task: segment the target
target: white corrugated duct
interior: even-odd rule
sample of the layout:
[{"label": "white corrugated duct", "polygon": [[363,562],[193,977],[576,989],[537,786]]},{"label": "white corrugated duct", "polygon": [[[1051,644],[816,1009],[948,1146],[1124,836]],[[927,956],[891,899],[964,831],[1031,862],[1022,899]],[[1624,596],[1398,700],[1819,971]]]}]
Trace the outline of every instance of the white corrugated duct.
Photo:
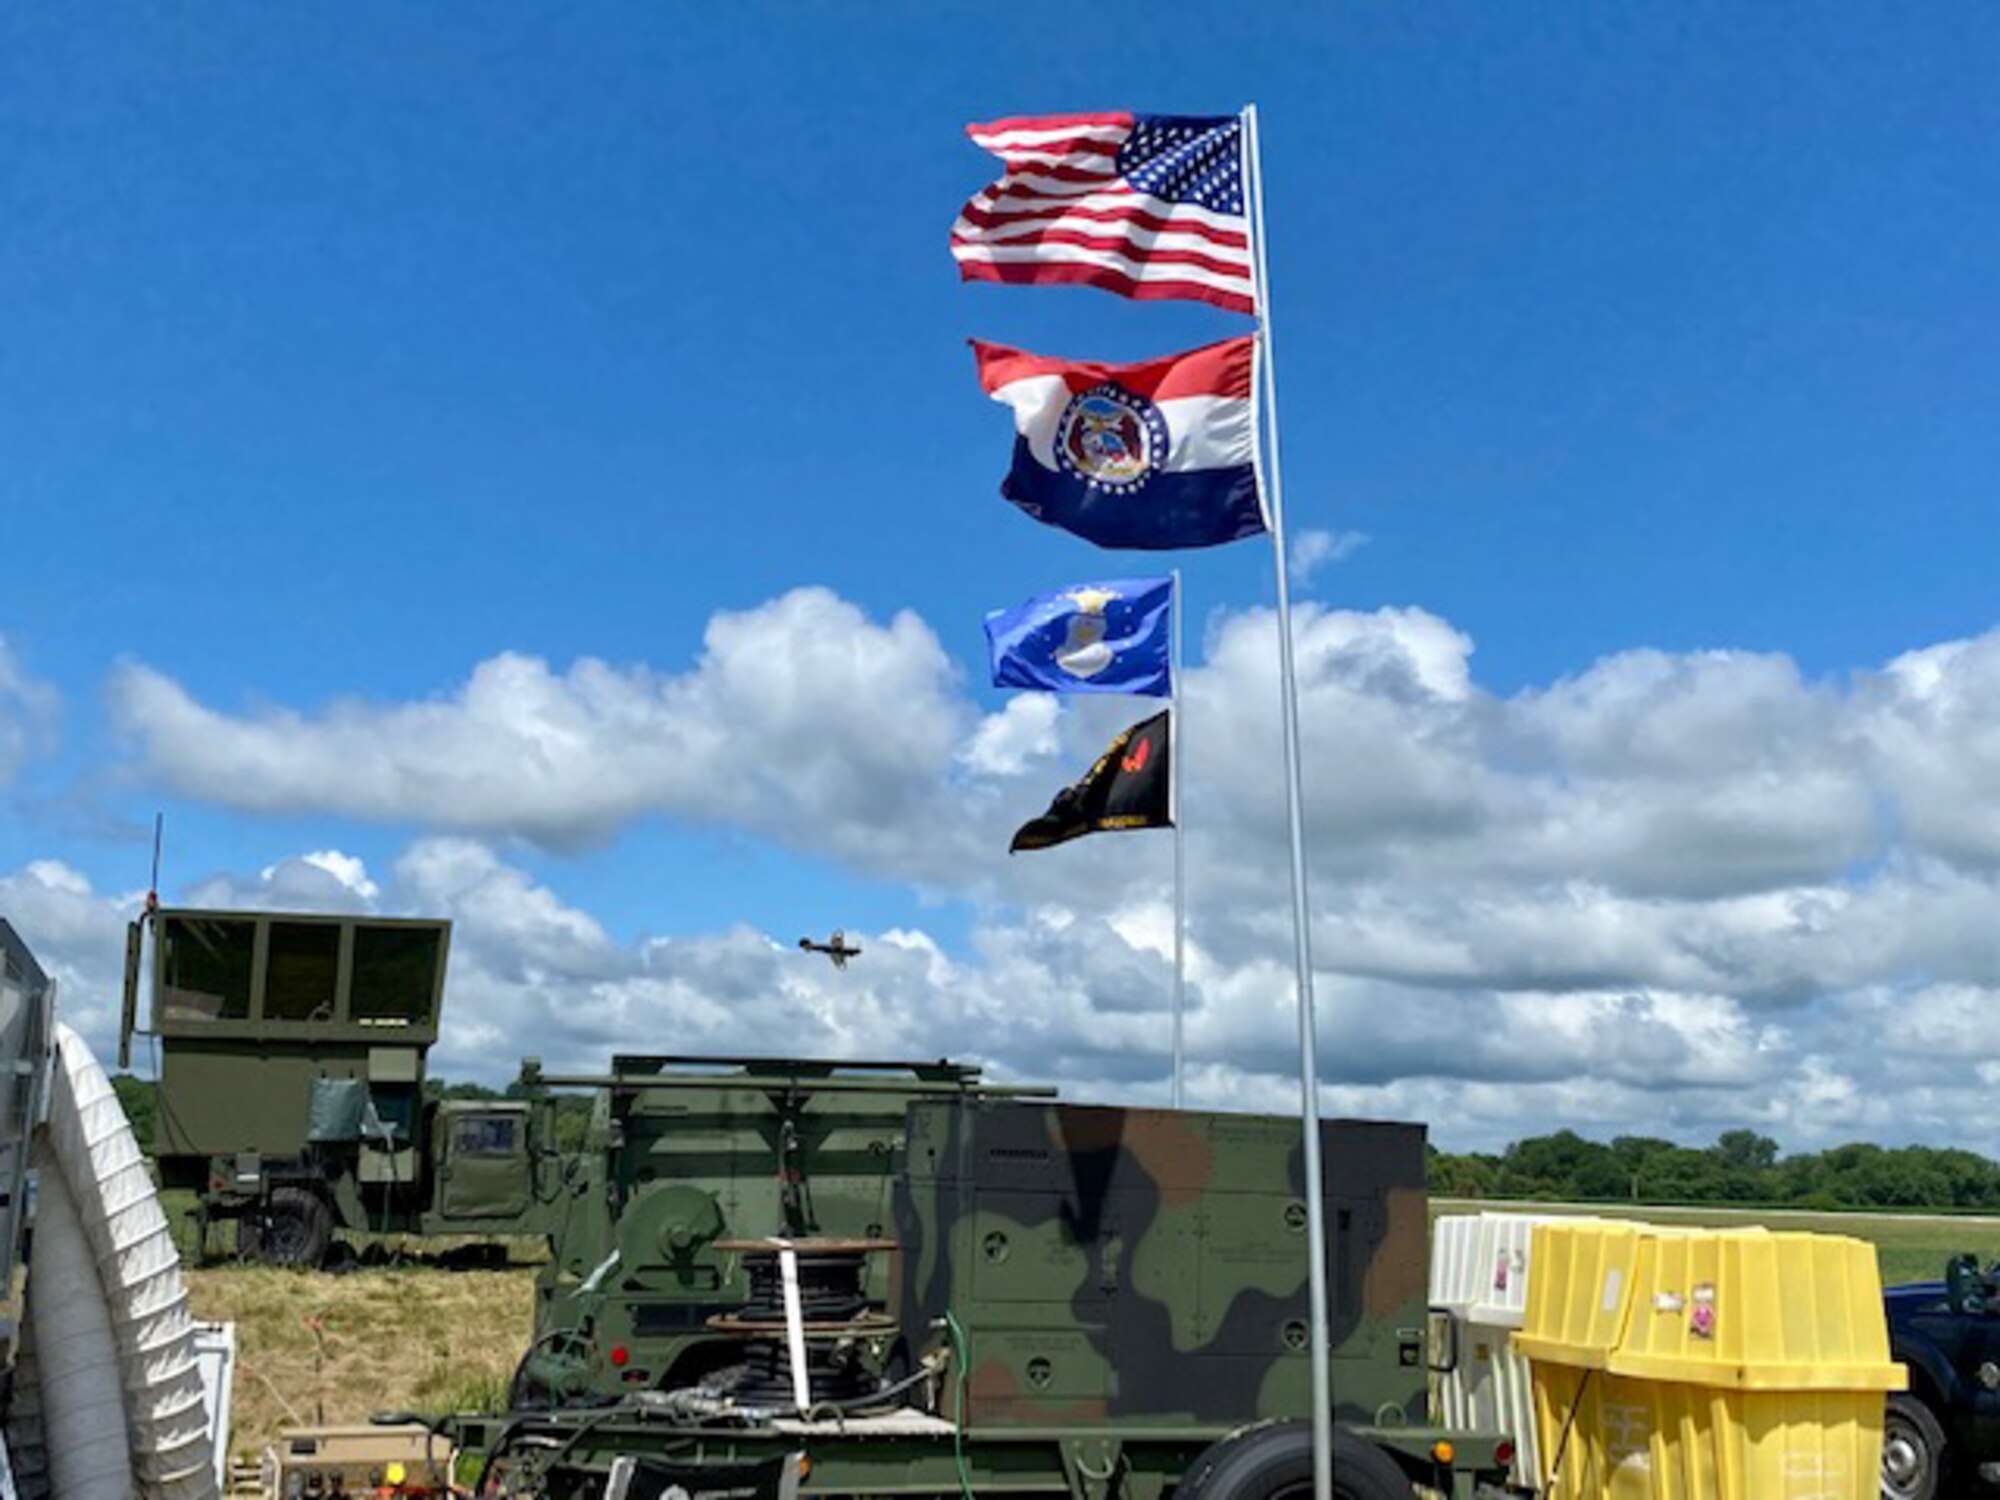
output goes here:
[{"label": "white corrugated duct", "polygon": [[[138,1493],[154,1500],[215,1500],[217,1491],[205,1401],[179,1256],[146,1166],[105,1073],[81,1038],[67,1025],[56,1026],[57,1066],[53,1069],[48,1130],[58,1165],[72,1193],[93,1254],[121,1359],[130,1435],[131,1478]],[[39,1252],[29,1282],[46,1270]],[[59,1500],[71,1500],[57,1478]],[[45,1385],[43,1409],[53,1408]],[[46,1381],[48,1362],[45,1348],[41,1363]]]},{"label": "white corrugated duct", "polygon": [[39,1175],[33,1267],[28,1284],[27,1309],[32,1324],[50,1485],[57,1500],[124,1500],[131,1494],[132,1472],[119,1355],[110,1316],[77,1205],[47,1149],[38,1145],[35,1158]]}]

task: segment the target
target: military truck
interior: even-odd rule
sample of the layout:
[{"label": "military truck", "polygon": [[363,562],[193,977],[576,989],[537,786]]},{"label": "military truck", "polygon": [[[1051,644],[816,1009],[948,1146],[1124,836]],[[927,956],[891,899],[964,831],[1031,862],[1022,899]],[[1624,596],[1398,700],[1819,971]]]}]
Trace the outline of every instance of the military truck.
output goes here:
[{"label": "military truck", "polygon": [[129,1068],[144,976],[150,976],[150,1037],[157,1050],[158,1096],[155,1149],[162,1186],[196,1193],[201,1224],[234,1222],[238,1247],[248,1258],[294,1267],[320,1264],[340,1230],[401,1234],[494,1236],[543,1233],[563,1191],[549,1099],[436,1102],[424,1098],[426,1054],[436,1040],[451,929],[447,921],[157,908],[132,925],[128,937],[119,1062]]},{"label": "military truck", "polygon": [[[870,1082],[822,1077],[806,1108],[772,1109],[776,1083],[680,1083],[624,1059],[603,1084],[596,1135],[617,1162],[590,1182],[544,1282],[538,1329],[506,1416],[446,1418],[439,1430],[487,1456],[478,1492],[637,1500],[674,1493],[785,1496],[1040,1494],[1083,1500],[1263,1500],[1311,1492],[1305,1178],[1296,1121],[1230,1114],[1093,1107],[997,1096],[939,1075],[890,1118],[881,1099],[842,1111]],[[1458,1498],[1501,1489],[1513,1451],[1504,1434],[1451,1432],[1429,1424],[1424,1133],[1420,1126],[1341,1121],[1325,1124],[1322,1191],[1330,1227],[1336,1494],[1348,1500],[1408,1500],[1418,1485]],[[816,1140],[824,1176],[794,1177],[797,1150]]]}]

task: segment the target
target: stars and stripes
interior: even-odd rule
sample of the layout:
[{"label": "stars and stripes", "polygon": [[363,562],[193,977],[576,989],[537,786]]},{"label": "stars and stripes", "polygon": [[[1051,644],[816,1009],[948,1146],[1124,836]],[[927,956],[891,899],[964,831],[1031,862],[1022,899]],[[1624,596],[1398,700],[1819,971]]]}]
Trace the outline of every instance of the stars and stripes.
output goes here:
[{"label": "stars and stripes", "polygon": [[1010,118],[966,127],[973,141],[1005,162],[1004,176],[968,201],[952,229],[951,248],[964,279],[1028,283],[1081,283],[1130,297],[1199,300],[1248,314],[1256,311],[1245,193],[1241,123],[1238,117],[1147,115],[1115,112]]}]

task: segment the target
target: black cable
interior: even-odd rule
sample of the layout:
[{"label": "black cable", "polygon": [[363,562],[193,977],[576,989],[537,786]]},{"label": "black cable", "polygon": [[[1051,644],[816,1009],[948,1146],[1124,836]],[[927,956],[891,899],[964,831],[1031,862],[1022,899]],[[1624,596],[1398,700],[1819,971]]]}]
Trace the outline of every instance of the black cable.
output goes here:
[{"label": "black cable", "polygon": [[[867,1271],[864,1253],[848,1251],[830,1252],[796,1252],[797,1276],[801,1312],[807,1323],[839,1323],[851,1321],[868,1308],[863,1282]],[[786,1317],[780,1256],[776,1251],[746,1256],[744,1262],[749,1284],[748,1298],[732,1316],[742,1321],[784,1324]]]},{"label": "black cable", "polygon": [[[551,1448],[543,1462],[544,1469],[560,1460],[584,1438],[611,1418],[629,1410],[639,1410],[628,1402],[621,1400],[579,1420],[568,1436]],[[475,1495],[485,1495],[489,1478],[495,1463],[520,1436],[523,1424],[510,1419],[492,1448],[488,1452],[474,1486]]]},{"label": "black cable", "polygon": [[[516,1365],[508,1386],[508,1406],[510,1412],[528,1409],[523,1393],[529,1363],[538,1349],[545,1345],[561,1340],[572,1340],[580,1338],[574,1329],[564,1328],[545,1332],[535,1337]],[[549,1392],[548,1410],[558,1409],[555,1391],[551,1388]]]},{"label": "black cable", "polygon": [[851,1410],[879,1405],[890,1400],[916,1385],[932,1378],[933,1372],[926,1367],[918,1370],[898,1381],[862,1397],[843,1400],[816,1401],[806,1414],[808,1420],[815,1418],[823,1411],[830,1411],[836,1414]]},{"label": "black cable", "polygon": [[1560,1481],[1560,1471],[1567,1444],[1591,1379],[1596,1372],[1594,1368],[1585,1370],[1574,1399],[1570,1406],[1553,1456],[1547,1468],[1552,1488]]},{"label": "black cable", "polygon": [[[644,1416],[647,1408],[628,1398],[619,1398],[581,1419],[563,1440],[552,1445],[542,1460],[544,1473],[594,1430],[612,1418],[624,1414]],[[933,1375],[929,1368],[920,1368],[896,1383],[860,1396],[815,1402],[807,1414],[809,1419],[826,1410],[838,1414],[888,1401]],[[471,1493],[484,1496],[495,1465],[527,1434],[527,1420],[510,1416],[486,1454]],[[405,1413],[378,1413],[371,1420],[381,1422],[389,1420],[417,1422],[434,1431],[438,1430],[429,1419]],[[791,1396],[788,1385],[781,1401],[775,1404],[786,1404]]]},{"label": "black cable", "polygon": [[[731,1393],[736,1400],[752,1405],[790,1406],[795,1399],[792,1361],[787,1341],[780,1339],[756,1339],[746,1342],[743,1372]],[[858,1402],[874,1398],[875,1378],[852,1351],[817,1342],[806,1347],[808,1389],[834,1402]]]}]

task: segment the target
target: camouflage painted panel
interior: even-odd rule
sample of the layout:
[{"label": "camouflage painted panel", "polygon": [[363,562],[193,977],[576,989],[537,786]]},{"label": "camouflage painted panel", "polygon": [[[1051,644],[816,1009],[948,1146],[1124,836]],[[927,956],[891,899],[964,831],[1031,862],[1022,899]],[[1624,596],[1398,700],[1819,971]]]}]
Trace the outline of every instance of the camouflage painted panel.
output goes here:
[{"label": "camouflage painted panel", "polygon": [[[898,1192],[904,1330],[922,1330],[951,1313],[970,1343],[969,1420],[1002,1425],[1122,1418],[1227,1421],[1304,1413],[1310,1381],[1302,1156],[1295,1122],[1262,1117],[954,1100],[911,1107],[908,1179]],[[1424,1322],[1425,1236],[1422,1127],[1329,1121],[1324,1140],[1338,1406],[1371,1421],[1392,1410],[1421,1421],[1425,1380],[1413,1338]]]}]

